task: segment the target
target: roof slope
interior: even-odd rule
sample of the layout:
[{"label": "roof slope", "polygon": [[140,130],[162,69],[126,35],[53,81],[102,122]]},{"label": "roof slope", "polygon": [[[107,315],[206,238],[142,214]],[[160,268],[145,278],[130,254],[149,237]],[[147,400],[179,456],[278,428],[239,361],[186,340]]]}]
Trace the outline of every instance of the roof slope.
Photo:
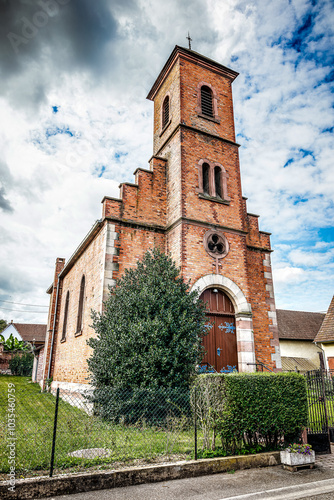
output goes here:
[{"label": "roof slope", "polygon": [[279,339],[304,340],[314,340],[321,326],[325,316],[323,313],[319,313],[299,311],[283,310],[277,309],[277,318]]},{"label": "roof slope", "polygon": [[45,342],[46,333],[47,329],[47,324],[27,324],[13,323],[13,324],[21,336],[23,340],[32,343],[34,339],[36,343]]},{"label": "roof slope", "polygon": [[282,371],[294,371],[305,372],[309,371],[318,370],[320,366],[318,366],[308,359],[307,358],[293,357],[286,357],[282,356],[281,361],[282,359]]},{"label": "roof slope", "polygon": [[315,339],[316,342],[327,342],[334,341],[334,295],[333,297],[320,329]]}]

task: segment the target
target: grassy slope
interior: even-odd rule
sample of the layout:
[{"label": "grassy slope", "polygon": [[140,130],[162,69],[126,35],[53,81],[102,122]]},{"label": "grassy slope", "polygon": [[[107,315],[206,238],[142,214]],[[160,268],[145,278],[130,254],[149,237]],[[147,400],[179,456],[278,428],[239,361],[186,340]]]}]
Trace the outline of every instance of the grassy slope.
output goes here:
[{"label": "grassy slope", "polygon": [[[192,432],[181,432],[178,421],[169,431],[148,427],[126,426],[114,425],[92,416],[60,399],[57,431],[56,466],[65,468],[75,465],[84,465],[88,466],[99,463],[114,463],[126,462],[136,459],[144,459],[149,460],[160,455],[179,454],[189,454],[192,448]],[[25,475],[32,470],[47,469],[50,463],[55,405],[55,398],[52,394],[41,393],[38,385],[30,383],[28,378],[24,377],[0,376],[0,472],[8,472],[8,451],[6,447],[7,435],[6,419],[7,415],[7,393],[8,383],[15,383],[16,393],[16,434],[17,438],[16,459],[16,467],[17,473]],[[111,450],[110,457],[102,459],[84,460],[67,456],[68,453],[83,448],[103,448]]]}]

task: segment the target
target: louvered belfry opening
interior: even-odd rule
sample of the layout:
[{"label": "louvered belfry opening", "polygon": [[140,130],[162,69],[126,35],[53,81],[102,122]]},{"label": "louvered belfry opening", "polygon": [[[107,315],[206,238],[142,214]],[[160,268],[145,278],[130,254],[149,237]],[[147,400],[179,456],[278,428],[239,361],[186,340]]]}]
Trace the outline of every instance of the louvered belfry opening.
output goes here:
[{"label": "louvered belfry opening", "polygon": [[202,170],[203,188],[203,193],[207,195],[210,195],[209,180],[209,176],[210,166],[206,163],[205,162],[202,166]]},{"label": "louvered belfry opening", "polygon": [[202,86],[201,89],[201,110],[202,114],[213,118],[213,103],[212,92],[210,88],[206,86]]},{"label": "louvered belfry opening", "polygon": [[162,124],[162,128],[165,128],[167,125],[169,121],[169,96],[166,96],[163,103],[163,111]]}]

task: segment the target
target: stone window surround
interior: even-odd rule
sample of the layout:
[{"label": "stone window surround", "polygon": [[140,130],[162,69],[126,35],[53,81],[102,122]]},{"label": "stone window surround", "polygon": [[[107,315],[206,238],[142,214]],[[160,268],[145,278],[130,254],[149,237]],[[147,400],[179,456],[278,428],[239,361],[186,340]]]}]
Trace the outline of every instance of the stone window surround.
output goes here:
[{"label": "stone window surround", "polygon": [[224,276],[217,274],[210,274],[202,277],[195,282],[190,291],[197,290],[201,295],[207,288],[218,288],[225,292],[231,300],[234,306],[235,311],[237,344],[238,356],[238,368],[239,372],[252,372],[256,371],[255,360],[255,352],[252,317],[251,307],[242,291],[235,282]]},{"label": "stone window surround", "polygon": [[[225,258],[229,251],[229,243],[226,237],[223,232],[219,230],[209,229],[205,234],[203,238],[203,244],[206,251],[212,258],[216,259],[220,259]],[[217,235],[221,240],[223,243],[224,247],[224,251],[220,254],[214,253],[210,251],[208,244],[209,244],[209,240],[213,235]]]},{"label": "stone window surround", "polygon": [[[213,199],[217,199],[217,201],[221,201],[229,202],[231,198],[227,195],[227,180],[229,176],[224,167],[220,163],[216,162],[211,162],[206,159],[201,159],[198,163],[198,189],[196,189],[196,192],[201,195]],[[210,168],[209,171],[209,196],[204,193],[203,184],[203,164],[208,164]],[[215,178],[215,168],[219,166],[221,173],[221,181],[222,199],[218,198],[216,193]]]},{"label": "stone window surround", "polygon": [[[199,116],[215,122],[220,123],[220,121],[218,115],[218,98],[217,93],[211,84],[210,84],[206,82],[202,81],[198,83],[197,88],[197,104],[196,109],[195,109],[198,115]],[[201,86],[205,86],[211,89],[212,94],[213,110],[213,118],[203,114],[202,115],[201,97]]]}]

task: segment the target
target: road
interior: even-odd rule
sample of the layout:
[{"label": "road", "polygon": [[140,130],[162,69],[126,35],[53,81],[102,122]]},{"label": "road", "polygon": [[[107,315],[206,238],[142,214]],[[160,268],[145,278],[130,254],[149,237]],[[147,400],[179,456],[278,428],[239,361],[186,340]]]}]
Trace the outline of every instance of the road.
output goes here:
[{"label": "road", "polygon": [[55,500],[169,500],[253,500],[261,499],[274,500],[295,500],[301,498],[305,500],[334,500],[334,455],[332,460],[321,463],[313,470],[303,470],[293,473],[283,470],[281,466],[239,471],[208,476],[133,486],[108,490],[104,490],[54,497]]}]

